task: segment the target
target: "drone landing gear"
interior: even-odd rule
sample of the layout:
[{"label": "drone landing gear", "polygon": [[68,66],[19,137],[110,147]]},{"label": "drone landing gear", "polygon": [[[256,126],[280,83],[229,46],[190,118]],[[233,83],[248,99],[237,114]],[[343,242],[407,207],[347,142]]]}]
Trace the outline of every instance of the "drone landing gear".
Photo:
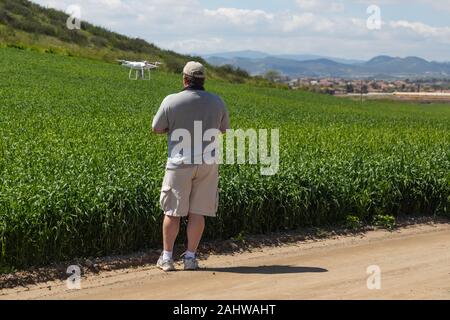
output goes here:
[{"label": "drone landing gear", "polygon": [[[130,69],[129,75],[129,79],[132,80],[136,80],[140,79],[143,80],[147,80],[147,81],[151,80],[151,74],[149,69],[147,70],[148,72],[148,77],[146,77],[146,70],[144,69]],[[133,71],[135,72],[133,78]]]}]

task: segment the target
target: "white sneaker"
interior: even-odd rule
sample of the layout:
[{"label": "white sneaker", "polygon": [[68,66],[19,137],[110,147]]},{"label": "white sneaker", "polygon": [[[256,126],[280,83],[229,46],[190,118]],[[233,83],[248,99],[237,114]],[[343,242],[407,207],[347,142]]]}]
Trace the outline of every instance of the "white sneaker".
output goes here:
[{"label": "white sneaker", "polygon": [[169,272],[177,270],[175,269],[174,260],[172,259],[163,260],[163,258],[162,254],[157,263],[157,267],[166,272]]},{"label": "white sneaker", "polygon": [[199,265],[197,259],[195,258],[184,258],[184,270],[189,271],[191,271],[199,269]]}]

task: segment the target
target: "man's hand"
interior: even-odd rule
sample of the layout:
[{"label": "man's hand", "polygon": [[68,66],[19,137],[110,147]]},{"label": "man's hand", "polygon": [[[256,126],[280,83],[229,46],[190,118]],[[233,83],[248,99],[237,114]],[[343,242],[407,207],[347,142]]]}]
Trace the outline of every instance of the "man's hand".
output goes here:
[{"label": "man's hand", "polygon": [[169,132],[169,130],[167,129],[162,130],[152,129],[153,133],[158,134],[165,134]]}]

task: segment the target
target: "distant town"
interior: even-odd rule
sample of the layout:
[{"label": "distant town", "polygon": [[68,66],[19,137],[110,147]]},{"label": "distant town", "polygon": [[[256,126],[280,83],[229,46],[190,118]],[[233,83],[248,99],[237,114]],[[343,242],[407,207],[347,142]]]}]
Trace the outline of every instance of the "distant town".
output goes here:
[{"label": "distant town", "polygon": [[299,78],[293,79],[282,76],[274,80],[275,82],[284,83],[288,85],[291,89],[297,89],[333,95],[366,94],[375,93],[384,93],[386,94],[398,92],[415,93],[443,93],[450,94],[450,79],[435,79],[411,80],[407,79],[403,80],[378,80],[374,79],[358,80],[351,80],[336,78],[325,78],[321,79],[313,78]]}]

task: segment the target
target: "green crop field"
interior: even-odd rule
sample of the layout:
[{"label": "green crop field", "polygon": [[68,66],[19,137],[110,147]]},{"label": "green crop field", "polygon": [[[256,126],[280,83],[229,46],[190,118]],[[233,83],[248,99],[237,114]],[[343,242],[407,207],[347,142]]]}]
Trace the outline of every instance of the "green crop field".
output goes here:
[{"label": "green crop field", "polygon": [[[166,159],[166,138],[150,134],[151,120],[163,97],[181,89],[181,76],[159,72],[153,74],[152,81],[129,81],[126,68],[101,62],[14,49],[0,49],[0,266],[17,268],[81,257],[131,252],[135,250],[158,246],[161,239],[160,226],[159,192]],[[450,107],[446,105],[420,105],[377,101],[361,103],[315,94],[231,84],[212,81],[207,84],[207,89],[223,96],[231,113],[233,128],[280,128],[280,170],[276,176],[260,176],[258,165],[224,165],[221,169],[221,199],[218,219],[208,221],[207,235],[208,239],[222,239],[240,234],[253,234],[309,226],[335,225],[346,222],[349,216],[358,221],[371,223],[379,215],[450,215]]]}]

